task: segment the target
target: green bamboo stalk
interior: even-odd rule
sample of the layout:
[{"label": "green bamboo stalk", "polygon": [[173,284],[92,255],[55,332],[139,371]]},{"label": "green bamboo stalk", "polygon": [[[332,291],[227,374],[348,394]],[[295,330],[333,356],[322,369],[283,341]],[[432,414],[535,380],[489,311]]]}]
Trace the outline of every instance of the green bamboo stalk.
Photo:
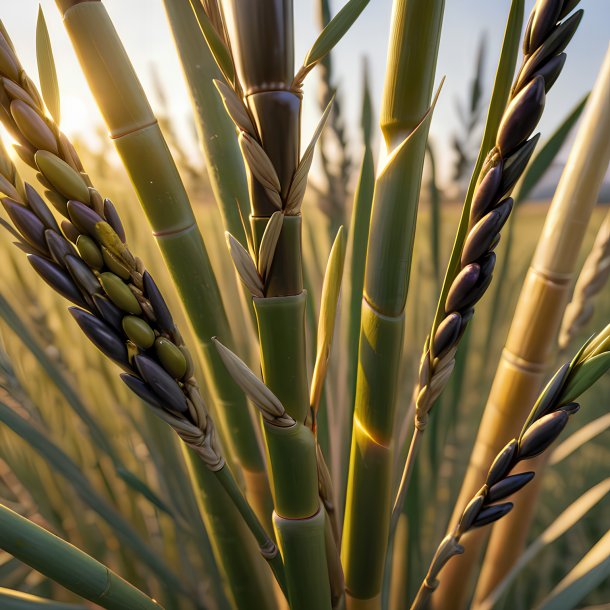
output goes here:
[{"label": "green bamboo stalk", "polygon": [[18,559],[80,596],[91,601],[108,610],[162,610],[161,606],[92,557],[4,506],[0,504],[0,547]]},{"label": "green bamboo stalk", "polygon": [[[212,335],[222,336],[228,343],[232,342],[231,332],[215,277],[185,190],[168,148],[143,90],[115,29],[102,2],[95,0],[79,3],[74,0],[57,0],[67,30],[86,78],[110,132],[111,137],[124,163],[183,302],[199,344],[206,379],[213,397],[222,438],[229,455],[243,468],[246,475],[250,472],[260,473],[264,466],[249,410],[244,397],[229,380],[210,342]],[[264,501],[252,502],[264,506]]]},{"label": "green bamboo stalk", "polygon": [[420,187],[427,136],[431,118],[431,100],[444,6],[444,1],[396,0],[394,4],[386,80],[380,121],[389,157],[376,180],[369,234],[363,296],[357,385],[342,553],[348,596],[348,608],[380,608],[383,571],[386,555],[391,507],[391,480],[393,424],[404,328],[404,317]]}]

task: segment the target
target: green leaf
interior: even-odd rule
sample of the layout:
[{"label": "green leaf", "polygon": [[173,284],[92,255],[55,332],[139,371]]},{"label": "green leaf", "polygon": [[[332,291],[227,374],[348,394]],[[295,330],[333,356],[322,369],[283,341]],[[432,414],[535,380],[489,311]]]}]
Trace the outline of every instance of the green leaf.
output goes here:
[{"label": "green leaf", "polygon": [[39,8],[36,30],[36,51],[39,76],[41,91],[44,102],[56,124],[60,125],[60,93],[57,75],[50,38],[41,5]]},{"label": "green leaf", "polygon": [[577,450],[601,434],[610,429],[610,412],[583,426],[564,440],[561,444],[556,447],[550,455],[549,461],[549,465],[553,466],[556,465],[568,457]]},{"label": "green leaf", "polygon": [[200,0],[190,0],[195,15],[200,28],[205,38],[211,52],[219,68],[229,83],[235,84],[236,76],[232,56],[224,41],[220,37],[206,13],[204,8]]},{"label": "green leaf", "polygon": [[477,610],[491,610],[526,566],[544,549],[554,542],[582,519],[587,513],[607,496],[610,491],[610,478],[607,478],[587,491],[565,509],[524,552],[504,578],[489,595],[477,608]]},{"label": "green leaf", "polygon": [[604,536],[598,541],[570,572],[551,592],[535,610],[569,610],[573,608],[593,590],[610,576],[610,529]]},{"label": "green leaf", "polygon": [[0,607],[4,610],[87,610],[87,606],[50,600],[25,593],[5,588],[0,588]]},{"label": "green leaf", "polygon": [[571,130],[581,114],[588,98],[590,94],[586,94],[575,106],[564,119],[551,136],[539,150],[536,155],[529,164],[524,175],[520,182],[520,186],[514,196],[515,200],[524,201],[529,195],[551,165],[567,138]]},{"label": "green leaf", "polygon": [[349,0],[344,6],[322,31],[307,54],[303,63],[303,66],[306,72],[310,71],[314,66],[326,56],[347,32],[368,4],[370,0]]},{"label": "green leaf", "polygon": [[599,379],[604,374],[610,369],[610,352],[606,352],[588,359],[584,362],[576,367],[574,371],[570,376],[568,381],[562,392],[560,399],[561,403],[565,404],[574,400],[583,393]]},{"label": "green leaf", "polygon": [[519,48],[524,11],[524,0],[513,0],[508,18],[499,62],[482,141],[478,156],[469,185],[463,207],[459,225],[438,304],[432,328],[431,336],[433,336],[444,314],[444,306],[450,287],[458,272],[461,255],[465,239],[467,235],[471,203],[474,192],[485,158],[494,145],[499,125],[510,95],[511,85],[514,74]]}]

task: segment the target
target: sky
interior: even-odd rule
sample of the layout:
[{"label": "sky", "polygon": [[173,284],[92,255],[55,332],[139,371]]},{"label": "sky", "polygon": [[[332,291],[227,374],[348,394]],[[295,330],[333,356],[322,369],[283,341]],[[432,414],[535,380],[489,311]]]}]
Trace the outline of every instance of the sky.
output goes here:
[{"label": "sky", "polygon": [[[481,36],[487,35],[488,50],[485,72],[485,97],[489,96],[511,0],[447,0],[437,70],[437,83],[445,74],[446,80],[432,123],[431,134],[439,158],[437,164],[441,183],[450,177],[453,161],[449,145],[451,135],[460,129],[455,107],[456,99],[464,100],[473,76],[476,52]],[[169,99],[172,116],[185,135],[190,105],[180,67],[166,20],[162,0],[105,0],[105,4],[150,99],[155,104],[151,73],[153,65],[160,75]],[[333,52],[335,77],[352,140],[353,154],[358,156],[358,129],[362,84],[362,60],[366,57],[369,63],[374,108],[378,114],[382,92],[392,0],[371,0],[361,17]],[[545,113],[538,127],[544,137],[550,134],[568,112],[592,86],[610,41],[610,0],[583,0],[580,6],[586,10],[583,21],[568,49],[568,59],[562,75],[548,96]],[[94,133],[101,119],[78,65],[53,0],[41,0],[41,5],[45,13],[55,54],[62,96],[62,127],[69,135]],[[39,4],[38,0],[0,0],[0,16],[13,40],[23,64],[33,77],[36,73],[35,46],[36,16]],[[295,61],[300,62],[317,34],[315,0],[295,0],[296,47]],[[316,99],[316,72],[305,83],[303,127],[305,143],[320,117]],[[343,5],[343,1],[330,1],[334,13]],[[526,16],[535,2],[526,0]]]}]

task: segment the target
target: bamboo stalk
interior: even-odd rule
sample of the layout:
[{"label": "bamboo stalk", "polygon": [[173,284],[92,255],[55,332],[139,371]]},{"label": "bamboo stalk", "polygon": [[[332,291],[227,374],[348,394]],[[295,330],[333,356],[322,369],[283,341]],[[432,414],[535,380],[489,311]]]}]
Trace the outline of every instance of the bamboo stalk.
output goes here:
[{"label": "bamboo stalk", "polygon": [[162,610],[161,606],[106,567],[87,554],[4,506],[0,504],[0,547],[23,562],[80,596],[110,610]]},{"label": "bamboo stalk", "polygon": [[[555,352],[557,335],[571,286],[578,252],[610,158],[610,54],[608,52],[593,92],[589,100],[572,150],[554,197],[544,228],[521,293],[479,430],[457,506],[462,506],[475,491],[491,458],[514,433],[535,398]],[[526,529],[521,521],[513,518],[508,520],[512,527],[504,525],[485,562],[485,569],[478,587],[477,598],[482,600],[501,579],[521,551]],[[466,553],[449,565],[434,600],[435,607],[442,608],[450,601],[462,607],[468,592],[468,585],[486,535],[480,532],[469,540]],[[524,502],[519,513],[530,515],[533,505]],[[503,546],[496,544],[501,538]]]},{"label": "bamboo stalk", "polygon": [[421,178],[427,137],[431,116],[430,106],[444,5],[444,1],[395,0],[393,9],[387,71],[380,122],[389,157],[376,179],[369,232],[362,304],[359,357],[342,552],[346,581],[348,608],[380,608],[384,565],[386,556],[391,500],[392,439],[396,396],[404,329],[404,311],[407,294]]},{"label": "bamboo stalk", "polygon": [[[211,345],[211,337],[217,335],[232,344],[232,336],[216,280],[184,187],[165,141],[143,90],[103,4],[100,0],[79,3],[72,0],[57,0],[65,24],[83,71],[110,132],[111,137],[124,163],[180,295],[198,341],[206,380],[213,396],[222,439],[229,456],[247,472],[261,473],[265,468],[246,400],[231,382]],[[253,498],[253,505],[265,506],[265,497],[261,499]]]}]

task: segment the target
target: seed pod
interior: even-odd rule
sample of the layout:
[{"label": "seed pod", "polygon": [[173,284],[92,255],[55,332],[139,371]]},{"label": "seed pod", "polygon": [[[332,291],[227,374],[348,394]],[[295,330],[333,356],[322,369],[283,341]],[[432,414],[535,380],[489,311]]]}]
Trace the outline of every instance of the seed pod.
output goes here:
[{"label": "seed pod", "polygon": [[563,4],[558,20],[562,19],[566,16],[579,4],[581,0],[563,0]]},{"label": "seed pod", "polygon": [[462,318],[461,322],[460,329],[456,343],[460,341],[466,329],[468,324],[474,315],[474,308],[470,308],[460,313]]},{"label": "seed pod", "polygon": [[90,201],[90,206],[100,217],[104,218],[104,206],[102,197],[98,191],[94,187],[89,187]]},{"label": "seed pod", "polygon": [[531,481],[536,474],[532,471],[509,476],[500,481],[490,488],[485,500],[486,505],[505,499],[518,491]]},{"label": "seed pod", "polygon": [[564,405],[563,405],[557,409],[565,412],[570,416],[574,415],[576,413],[580,410],[580,404],[575,402],[571,402]]},{"label": "seed pod", "polygon": [[12,183],[8,180],[4,176],[0,175],[0,194],[21,203],[23,203],[21,196]]},{"label": "seed pod", "polygon": [[21,100],[13,100],[10,105],[10,112],[18,127],[27,141],[38,149],[45,150],[56,155],[58,152],[56,140],[53,133],[45,122],[33,108]]},{"label": "seed pod", "polygon": [[126,265],[115,256],[104,246],[102,246],[102,253],[103,261],[108,268],[114,273],[124,280],[128,280],[132,277],[130,271]]},{"label": "seed pod", "polygon": [[67,205],[67,200],[64,196],[57,192],[52,190],[47,189],[44,193],[47,199],[59,213],[66,217],[68,216]]},{"label": "seed pod", "polygon": [[46,254],[47,250],[45,236],[45,227],[38,217],[31,211],[22,205],[6,197],[2,199],[2,203],[14,226],[28,243],[41,253]]},{"label": "seed pod", "polygon": [[461,262],[462,266],[465,266],[476,261],[489,251],[501,229],[504,225],[512,209],[513,200],[509,198],[500,203],[499,205],[486,215],[471,229],[466,239],[462,253]]},{"label": "seed pod", "polygon": [[48,189],[53,190],[53,185],[45,178],[43,174],[38,171],[36,174],[36,177],[38,181],[44,188]]},{"label": "seed pod", "polygon": [[28,244],[24,241],[18,238],[13,242],[12,242],[15,246],[23,252],[28,255],[40,255],[39,251],[35,249]]},{"label": "seed pod", "polygon": [[89,308],[81,294],[68,273],[58,265],[49,260],[37,255],[29,255],[28,260],[34,269],[42,278],[49,285],[62,296],[77,305],[84,308]]},{"label": "seed pod", "polygon": [[186,398],[180,387],[176,382],[162,367],[149,357],[142,355],[138,355],[134,357],[134,361],[139,372],[142,377],[158,397],[162,403],[164,408],[180,413],[184,413],[188,411],[188,407]]},{"label": "seed pod", "polygon": [[117,330],[122,331],[122,321],[125,314],[118,308],[106,297],[100,294],[95,294],[93,297],[93,302],[101,316],[108,324]]},{"label": "seed pod", "polygon": [[503,162],[500,157],[499,163],[488,171],[480,183],[477,187],[473,197],[470,213],[470,225],[473,226],[478,222],[499,198],[496,195],[502,178],[503,168]]},{"label": "seed pod", "polygon": [[0,36],[0,72],[12,80],[17,81],[19,78],[19,63],[14,53],[6,43],[5,43]]},{"label": "seed pod", "polygon": [[562,53],[551,58],[533,72],[533,77],[542,76],[545,81],[545,93],[548,93],[551,88],[554,84],[561,73],[565,64],[567,57],[566,53]]},{"label": "seed pod", "polygon": [[519,147],[517,151],[512,154],[505,162],[500,186],[498,190],[498,199],[504,198],[512,189],[517,181],[523,173],[529,162],[537,144],[540,138],[539,132]]},{"label": "seed pod", "polygon": [[121,309],[129,313],[138,315],[142,312],[140,304],[133,293],[125,283],[116,275],[110,272],[105,272],[100,275],[100,281],[104,290],[112,302]]},{"label": "seed pod", "polygon": [[61,266],[65,266],[64,258],[69,255],[74,256],[78,254],[71,243],[58,233],[57,233],[48,229],[45,232],[45,239],[49,251],[54,260]]},{"label": "seed pod", "polygon": [[477,262],[465,266],[456,277],[453,282],[448,293],[445,305],[446,314],[455,311],[459,311],[463,308],[463,304],[468,299],[468,295],[477,283],[480,273],[480,267]]},{"label": "seed pod", "polygon": [[482,509],[485,499],[484,495],[477,494],[469,503],[463,513],[457,528],[458,535],[461,535],[471,529],[480,512]]},{"label": "seed pod", "polygon": [[96,277],[85,263],[78,257],[68,255],[63,259],[69,272],[81,290],[90,296],[101,292],[101,288],[99,282]]},{"label": "seed pod", "polygon": [[187,371],[187,362],[185,357],[177,346],[167,339],[163,337],[158,337],[155,341],[155,348],[157,356],[159,360],[167,372],[175,378],[180,379],[184,376]]},{"label": "seed pod", "polygon": [[37,106],[36,102],[30,94],[16,83],[6,78],[1,78],[2,85],[8,96],[12,100],[20,100],[33,109]]},{"label": "seed pod", "polygon": [[77,227],[81,233],[85,233],[92,236],[96,236],[95,226],[104,220],[93,210],[79,201],[69,200],[67,203],[67,208],[70,220]]},{"label": "seed pod", "polygon": [[138,347],[142,349],[148,349],[155,343],[155,334],[153,330],[145,321],[138,317],[134,316],[125,316],[122,321],[122,328],[129,339]]},{"label": "seed pod", "polygon": [[103,207],[104,211],[104,216],[108,222],[118,235],[122,242],[125,243],[126,241],[126,237],[123,225],[116,209],[113,203],[108,199],[104,199]]},{"label": "seed pod", "polygon": [[537,49],[545,41],[555,26],[559,19],[559,15],[562,7],[562,2],[558,0],[539,0],[534,11],[530,35],[530,48]]},{"label": "seed pod", "polygon": [[535,10],[531,10],[526,27],[524,31],[523,44],[522,50],[524,55],[529,55],[532,50],[530,42],[531,30],[533,22],[535,15]]},{"label": "seed pod", "polygon": [[90,199],[88,187],[81,175],[65,162],[55,155],[47,151],[40,150],[35,153],[35,161],[40,171],[48,182],[67,199],[71,199],[88,204]]},{"label": "seed pod", "polygon": [[120,376],[123,381],[129,388],[133,392],[144,401],[154,407],[162,409],[163,405],[157,396],[148,385],[136,376],[123,373]]},{"label": "seed pod", "polygon": [[435,333],[432,345],[432,350],[435,356],[439,358],[449,349],[455,344],[461,327],[462,319],[461,314],[454,312],[445,318],[438,327]]},{"label": "seed pod", "polygon": [[518,458],[520,461],[534,457],[542,453],[552,444],[562,431],[567,423],[569,416],[567,412],[559,410],[546,415],[533,423],[525,432],[520,440],[519,447]]},{"label": "seed pod", "polygon": [[486,479],[486,483],[490,488],[505,477],[512,468],[516,462],[516,458],[519,445],[517,440],[515,439],[510,441],[496,457],[489,470]]},{"label": "seed pod", "polygon": [[477,518],[473,524],[473,528],[485,526],[498,520],[510,512],[513,508],[513,504],[509,502],[506,503],[488,506],[482,509]]},{"label": "seed pod", "polygon": [[24,146],[21,144],[14,144],[13,147],[15,151],[19,157],[25,164],[34,169],[38,169],[35,162],[34,155],[35,149],[28,146]]},{"label": "seed pod", "polygon": [[151,275],[146,270],[143,275],[143,283],[145,296],[150,302],[154,312],[159,328],[171,334],[175,333],[175,324],[168,307]]},{"label": "seed pod", "polygon": [[103,267],[104,261],[100,250],[95,241],[86,235],[80,234],[77,240],[76,246],[81,257],[86,263],[90,267],[94,269],[99,270]]},{"label": "seed pod", "polygon": [[81,309],[70,307],[69,310],[72,315],[81,329],[100,351],[114,361],[124,366],[130,367],[128,359],[127,349],[124,340],[107,324],[95,316]]},{"label": "seed pod", "polygon": [[498,130],[497,144],[504,159],[510,154],[531,135],[543,112],[545,101],[545,93],[544,78],[536,77],[529,83],[512,99],[504,114]]},{"label": "seed pod", "polygon": [[43,223],[47,228],[57,232],[60,231],[59,226],[53,215],[44,201],[34,188],[30,184],[26,182],[24,186],[25,188],[26,197],[29,207]]},{"label": "seed pod", "polygon": [[66,220],[61,222],[61,228],[64,234],[68,240],[75,244],[80,234],[79,230],[70,222]]}]

